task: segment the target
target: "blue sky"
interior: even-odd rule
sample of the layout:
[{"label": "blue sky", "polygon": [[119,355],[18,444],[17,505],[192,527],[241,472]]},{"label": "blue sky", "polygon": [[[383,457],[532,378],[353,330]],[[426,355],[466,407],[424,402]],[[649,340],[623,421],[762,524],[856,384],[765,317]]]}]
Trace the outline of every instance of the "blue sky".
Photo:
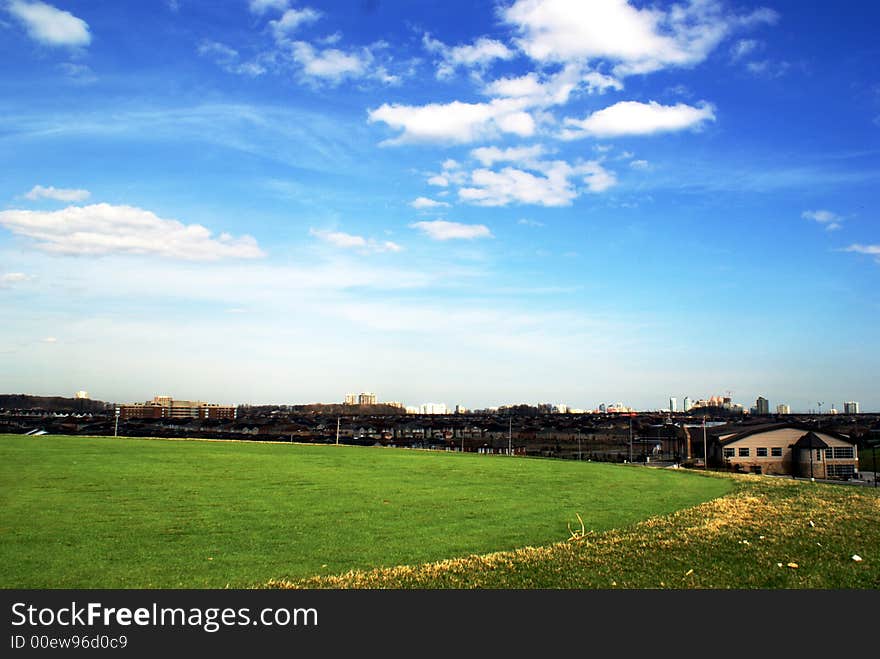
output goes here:
[{"label": "blue sky", "polygon": [[872,3],[682,1],[678,3],[541,0],[466,2],[231,0],[227,2],[45,2],[0,0],[0,388],[7,392],[66,395],[83,388],[103,400],[143,400],[158,394],[233,403],[338,401],[348,392],[375,391],[381,400],[479,407],[517,402],[562,402],[582,409],[617,400],[646,410],[665,407],[670,396],[700,398],[729,391],[748,407],[759,394],[800,411],[857,399],[865,410],[879,410],[880,247],[877,191],[880,187],[879,8]]}]

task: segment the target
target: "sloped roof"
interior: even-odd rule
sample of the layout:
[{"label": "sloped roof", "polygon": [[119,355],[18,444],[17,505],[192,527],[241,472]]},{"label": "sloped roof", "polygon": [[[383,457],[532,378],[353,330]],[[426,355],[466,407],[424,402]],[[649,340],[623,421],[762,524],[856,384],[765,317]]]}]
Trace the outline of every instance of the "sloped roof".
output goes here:
[{"label": "sloped roof", "polygon": [[811,431],[800,437],[794,446],[798,448],[828,448],[828,444],[819,437],[813,432]]},{"label": "sloped roof", "polygon": [[[706,430],[708,435],[712,431],[711,435],[716,438],[720,436],[730,434],[732,430],[735,433],[720,441],[722,446],[741,440],[749,436],[788,428],[805,431],[806,434],[814,434],[815,431],[851,444],[856,443],[847,436],[837,432],[823,429],[815,429],[809,426],[803,424],[791,423],[778,423],[774,424],[760,424],[742,427],[737,433],[734,426],[720,426]],[[822,443],[823,448],[828,446],[817,435],[816,439]]]}]

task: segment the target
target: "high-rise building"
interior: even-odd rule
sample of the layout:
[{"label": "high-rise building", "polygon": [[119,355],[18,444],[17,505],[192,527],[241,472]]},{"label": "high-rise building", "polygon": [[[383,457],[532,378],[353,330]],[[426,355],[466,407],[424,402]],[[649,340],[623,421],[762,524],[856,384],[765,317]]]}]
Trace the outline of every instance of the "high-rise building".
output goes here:
[{"label": "high-rise building", "polygon": [[692,404],[690,398],[686,395],[683,400],[683,410],[684,412],[688,412],[692,408]]},{"label": "high-rise building", "polygon": [[377,400],[376,394],[367,392],[361,392],[358,397],[358,404],[363,405],[375,405]]},{"label": "high-rise building", "polygon": [[669,411],[672,412],[677,412],[677,398],[675,397],[670,397],[669,402]]},{"label": "high-rise building", "polygon": [[855,401],[848,401],[844,403],[844,414],[860,414],[860,403]]},{"label": "high-rise building", "polygon": [[756,401],[755,409],[757,415],[761,416],[765,416],[769,414],[769,402],[765,397],[759,396]]},{"label": "high-rise building", "polygon": [[357,404],[357,395],[353,393],[345,394],[344,405],[353,405]]},{"label": "high-rise building", "polygon": [[87,400],[89,399],[89,395],[87,391],[80,390],[80,391],[75,392],[74,397],[75,399],[80,400]]},{"label": "high-rise building", "polygon": [[777,415],[787,415],[791,414],[790,405],[782,403],[777,405],[776,410]]},{"label": "high-rise building", "polygon": [[442,403],[427,403],[421,405],[420,412],[422,414],[448,414],[448,410],[446,404]]}]

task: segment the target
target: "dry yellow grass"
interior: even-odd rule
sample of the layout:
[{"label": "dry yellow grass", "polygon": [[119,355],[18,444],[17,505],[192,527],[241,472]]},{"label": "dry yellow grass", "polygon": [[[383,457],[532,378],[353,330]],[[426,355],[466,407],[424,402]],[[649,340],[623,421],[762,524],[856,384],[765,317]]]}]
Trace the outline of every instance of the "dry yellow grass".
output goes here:
[{"label": "dry yellow grass", "polygon": [[265,585],[271,588],[758,588],[877,588],[880,584],[880,496],[876,490],[763,477],[717,475],[735,479],[737,487],[731,494],[669,515],[649,519],[630,527],[566,539],[552,545],[455,558],[427,564],[348,572],[340,575],[314,577],[294,582],[273,580]]}]

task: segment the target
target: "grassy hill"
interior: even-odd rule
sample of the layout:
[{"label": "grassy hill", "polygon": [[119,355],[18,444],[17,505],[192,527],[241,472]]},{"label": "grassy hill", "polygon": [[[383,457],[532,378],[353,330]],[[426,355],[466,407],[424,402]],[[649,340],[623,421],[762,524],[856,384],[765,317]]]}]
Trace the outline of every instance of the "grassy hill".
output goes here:
[{"label": "grassy hill", "polygon": [[402,588],[613,589],[617,588],[658,589],[880,589],[880,493],[877,489],[763,477],[718,475],[714,477],[736,483],[736,490],[725,496],[675,513],[646,520],[630,527],[589,534],[550,545],[446,560],[430,564],[363,571],[296,581],[275,580],[266,584],[273,588]]},{"label": "grassy hill", "polygon": [[311,577],[400,565],[417,565],[465,556],[554,543],[569,537],[568,525],[578,528],[577,514],[594,533],[616,529],[713,499],[729,492],[734,482],[679,472],[593,463],[370,448],[250,443],[0,435],[0,587],[57,588],[248,587],[280,582],[294,584]]}]

